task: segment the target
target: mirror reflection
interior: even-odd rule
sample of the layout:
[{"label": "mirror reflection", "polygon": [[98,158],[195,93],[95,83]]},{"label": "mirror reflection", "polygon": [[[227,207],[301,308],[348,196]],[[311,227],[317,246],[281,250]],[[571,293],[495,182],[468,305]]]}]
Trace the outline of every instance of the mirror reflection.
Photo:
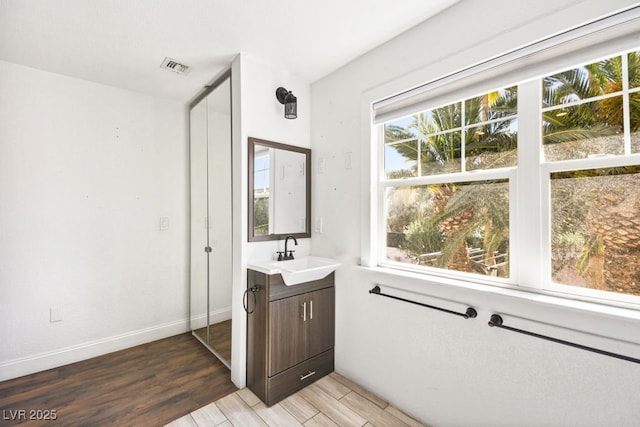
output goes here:
[{"label": "mirror reflection", "polygon": [[310,237],[310,149],[253,138],[249,138],[249,241],[272,240],[280,239],[287,235],[292,235],[296,237]]}]

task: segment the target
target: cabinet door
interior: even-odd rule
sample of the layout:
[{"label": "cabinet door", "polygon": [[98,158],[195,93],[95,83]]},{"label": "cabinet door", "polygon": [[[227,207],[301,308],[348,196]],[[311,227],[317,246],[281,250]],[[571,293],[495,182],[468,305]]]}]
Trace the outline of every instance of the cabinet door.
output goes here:
[{"label": "cabinet door", "polygon": [[270,303],[269,330],[269,373],[270,377],[306,359],[308,353],[305,347],[305,332],[308,316],[306,304],[306,294],[281,299]]},{"label": "cabinet door", "polygon": [[334,287],[311,292],[306,297],[308,304],[308,313],[306,327],[307,357],[312,357],[329,349],[334,346],[334,323]]}]

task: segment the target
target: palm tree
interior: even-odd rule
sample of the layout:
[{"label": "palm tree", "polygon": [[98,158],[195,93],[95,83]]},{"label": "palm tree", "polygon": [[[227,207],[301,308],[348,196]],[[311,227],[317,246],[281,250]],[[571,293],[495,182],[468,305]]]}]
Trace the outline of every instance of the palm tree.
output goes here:
[{"label": "palm tree", "polygon": [[[545,145],[607,137],[620,133],[623,125],[623,100],[621,96],[614,96],[594,102],[589,102],[564,109],[556,109],[543,113],[543,141]],[[543,107],[556,106],[575,101],[585,100],[602,95],[621,91],[623,86],[622,56],[618,56],[543,78]],[[640,70],[638,52],[631,52],[628,56],[630,86],[635,87],[640,86]],[[635,99],[631,104],[632,131],[636,131],[640,125],[640,99]]]},{"label": "palm tree", "polygon": [[465,150],[467,170],[495,168],[513,166],[517,165],[517,134],[512,128],[512,121],[508,119],[517,112],[517,87],[511,87],[502,90],[491,92],[479,97],[469,99],[465,101],[465,121],[467,126],[472,126],[479,122],[490,122],[484,125],[473,128],[465,133]]},{"label": "palm tree", "polygon": [[[500,253],[505,255],[508,251],[509,237],[508,216],[509,212],[508,191],[508,185],[505,181],[477,182],[457,186],[455,191],[448,200],[443,210],[430,219],[431,223],[439,224],[446,237],[442,249],[442,255],[435,264],[440,267],[454,269],[458,271],[474,271],[474,266],[479,265],[471,263],[469,255],[469,245],[480,248],[484,254],[482,258],[482,270],[476,272],[487,273],[487,268],[494,273],[491,267],[496,264],[495,254]],[[508,275],[508,269],[502,273]]]},{"label": "palm tree", "polygon": [[[516,146],[516,135],[510,127],[510,120],[497,120],[513,114],[517,103],[517,88],[510,88],[504,91],[491,93],[465,101],[463,114],[463,103],[457,103],[415,115],[411,124],[404,128],[390,126],[385,129],[385,142],[396,141],[394,148],[406,158],[415,161],[418,175],[461,171],[462,135],[465,135],[466,152],[471,156],[489,153],[481,167],[495,167],[496,161],[504,162],[504,153],[513,156]],[[471,185],[444,184],[427,186],[424,197],[430,200],[431,214],[418,213],[413,221],[405,226],[407,238],[404,246],[418,258],[426,252],[440,250],[434,265],[459,271],[473,271],[468,249],[471,240],[489,255],[498,250],[506,251],[508,247],[508,206],[506,185],[483,182]],[[463,116],[466,130],[481,122],[490,122],[477,128],[483,131],[474,133],[462,130]],[[495,259],[487,255],[487,264],[495,264]]]},{"label": "palm tree", "polygon": [[[599,169],[555,174],[559,178],[572,178],[566,183],[558,182],[552,195],[553,215],[552,228],[554,260],[554,272],[560,270],[572,258],[565,255],[571,242],[581,242],[582,246],[575,262],[575,272],[584,278],[585,285],[592,288],[640,294],[640,288],[626,286],[636,280],[629,280],[629,265],[635,265],[635,260],[640,258],[640,253],[633,240],[624,236],[640,233],[640,225],[628,221],[626,217],[630,213],[619,207],[630,203],[637,194],[628,189],[636,187],[633,177],[638,171],[633,168],[627,170]],[[563,110],[554,110],[544,115],[545,144],[559,144],[565,157],[574,158],[580,156],[571,149],[587,146],[597,146],[594,141],[601,143],[600,149],[606,152],[622,153],[621,137],[611,137],[623,131],[623,96],[612,96]],[[581,100],[621,91],[623,87],[623,59],[618,56],[549,77],[544,82],[545,91],[544,95],[545,105],[559,105],[567,101]],[[631,88],[640,87],[640,64],[638,52],[632,52],[627,55],[629,84]],[[640,99],[638,94],[631,94],[629,109],[631,120],[630,132],[637,132],[640,125]],[[606,177],[615,174],[617,178],[610,182]]]}]

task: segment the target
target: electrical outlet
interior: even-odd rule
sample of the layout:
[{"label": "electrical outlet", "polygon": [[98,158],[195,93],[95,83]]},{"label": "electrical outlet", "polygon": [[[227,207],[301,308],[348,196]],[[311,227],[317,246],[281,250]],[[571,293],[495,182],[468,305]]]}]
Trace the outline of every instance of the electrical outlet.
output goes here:
[{"label": "electrical outlet", "polygon": [[314,231],[317,233],[322,233],[323,231],[323,218],[321,217],[317,217],[315,218],[315,222]]}]

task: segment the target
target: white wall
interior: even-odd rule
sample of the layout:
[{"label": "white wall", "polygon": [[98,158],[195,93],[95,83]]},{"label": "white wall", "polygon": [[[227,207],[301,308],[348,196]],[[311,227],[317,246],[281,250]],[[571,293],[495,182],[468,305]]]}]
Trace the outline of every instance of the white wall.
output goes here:
[{"label": "white wall", "polygon": [[[323,217],[323,232],[312,235],[313,254],[337,257],[345,264],[337,272],[336,309],[336,370],[383,397],[416,418],[435,426],[571,426],[636,425],[640,418],[639,365],[486,326],[491,313],[495,312],[542,320],[536,331],[640,358],[640,317],[637,312],[628,320],[618,311],[595,313],[579,303],[570,308],[553,303],[551,299],[508,292],[484,292],[468,287],[440,284],[358,268],[367,231],[369,184],[368,180],[369,126],[365,101],[391,95],[636,3],[628,0],[546,0],[531,2],[463,0],[449,9],[312,85],[311,145],[316,162],[324,162],[324,173],[313,175],[313,217]],[[368,294],[368,290],[378,283],[427,295],[406,294],[430,304],[439,302],[455,306],[474,305],[479,311],[478,319],[468,320]],[[514,321],[513,326],[531,329],[531,323]]]},{"label": "white wall", "polygon": [[[186,111],[181,104],[0,61],[0,260],[0,380],[14,377],[186,331],[188,326],[187,245],[188,204]],[[50,307],[62,308],[63,321],[50,323]],[[159,217],[170,217],[170,230],[159,231]]]},{"label": "white wall", "polygon": [[[250,262],[275,259],[276,251],[284,249],[284,241],[248,242],[248,228],[247,224],[248,198],[248,138],[253,137],[270,141],[310,148],[310,86],[308,82],[276,66],[256,57],[241,53],[232,63],[233,177],[234,245],[234,277],[232,311],[232,380],[237,387],[244,387],[246,380],[246,316],[242,304],[242,295],[246,287],[246,264]],[[298,116],[296,120],[284,119],[284,106],[279,104],[275,95],[276,89],[281,86],[292,91],[297,98],[298,106],[297,110]],[[298,257],[309,253],[310,239],[298,239],[299,245],[294,248]]]}]

